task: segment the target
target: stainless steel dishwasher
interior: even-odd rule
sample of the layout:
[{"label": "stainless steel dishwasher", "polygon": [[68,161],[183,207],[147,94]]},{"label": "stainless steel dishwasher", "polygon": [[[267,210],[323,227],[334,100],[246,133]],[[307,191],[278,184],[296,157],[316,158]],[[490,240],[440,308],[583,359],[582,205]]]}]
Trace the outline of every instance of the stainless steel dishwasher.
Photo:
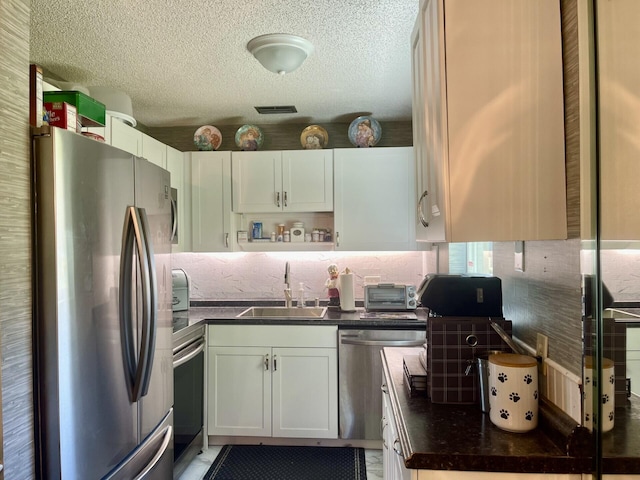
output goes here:
[{"label": "stainless steel dishwasher", "polygon": [[339,369],[339,434],[341,439],[381,440],[380,424],[382,413],[382,398],[381,389],[382,368],[380,352],[383,347],[400,347],[423,346],[426,336],[425,323],[419,322],[414,329],[360,329],[356,330],[350,329],[339,330],[339,349],[338,353]]}]

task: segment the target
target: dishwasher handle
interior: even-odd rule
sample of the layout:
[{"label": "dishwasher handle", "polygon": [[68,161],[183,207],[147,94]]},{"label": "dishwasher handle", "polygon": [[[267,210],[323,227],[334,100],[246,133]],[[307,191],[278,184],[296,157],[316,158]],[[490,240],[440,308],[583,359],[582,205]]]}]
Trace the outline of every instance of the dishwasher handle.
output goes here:
[{"label": "dishwasher handle", "polygon": [[179,354],[174,355],[173,367],[176,368],[186,363],[193,358],[199,354],[204,351],[205,343],[204,338],[201,338],[190,346],[181,351]]},{"label": "dishwasher handle", "polygon": [[397,347],[418,347],[424,345],[425,340],[365,340],[350,336],[345,336],[340,339],[341,344],[347,345],[368,346]]}]

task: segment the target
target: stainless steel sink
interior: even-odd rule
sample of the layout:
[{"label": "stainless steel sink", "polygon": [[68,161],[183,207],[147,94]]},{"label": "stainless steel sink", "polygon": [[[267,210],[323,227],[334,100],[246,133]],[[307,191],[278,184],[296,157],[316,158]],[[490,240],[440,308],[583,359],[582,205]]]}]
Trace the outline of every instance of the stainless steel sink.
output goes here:
[{"label": "stainless steel sink", "polygon": [[306,307],[302,308],[294,307],[284,307],[272,306],[270,307],[251,307],[236,316],[236,318],[266,318],[289,319],[323,318],[328,307]]}]

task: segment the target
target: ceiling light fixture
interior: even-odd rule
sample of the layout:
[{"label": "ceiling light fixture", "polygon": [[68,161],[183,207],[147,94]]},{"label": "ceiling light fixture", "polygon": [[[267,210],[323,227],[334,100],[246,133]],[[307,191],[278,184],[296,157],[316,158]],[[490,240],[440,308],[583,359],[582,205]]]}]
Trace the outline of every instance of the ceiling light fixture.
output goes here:
[{"label": "ceiling light fixture", "polygon": [[269,34],[255,37],[247,44],[247,48],[262,65],[269,71],[282,75],[289,73],[299,68],[307,57],[313,52],[314,48],[311,42],[301,37],[288,34]]}]

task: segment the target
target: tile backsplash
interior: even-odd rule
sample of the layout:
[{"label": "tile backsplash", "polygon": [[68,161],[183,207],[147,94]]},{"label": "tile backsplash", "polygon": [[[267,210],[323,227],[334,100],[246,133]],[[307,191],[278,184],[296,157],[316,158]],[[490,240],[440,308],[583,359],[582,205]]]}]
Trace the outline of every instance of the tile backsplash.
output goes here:
[{"label": "tile backsplash", "polygon": [[228,253],[180,253],[172,255],[172,268],[183,268],[191,279],[191,300],[284,300],[283,290],[285,263],[290,262],[290,280],[292,290],[297,291],[300,282],[304,283],[307,299],[327,300],[327,292],[325,285],[328,275],[327,269],[330,264],[336,264],[341,272],[348,267],[355,275],[355,296],[357,301],[363,298],[364,276],[380,276],[382,282],[406,283],[419,285],[425,274],[436,271],[435,252],[346,252]]}]

